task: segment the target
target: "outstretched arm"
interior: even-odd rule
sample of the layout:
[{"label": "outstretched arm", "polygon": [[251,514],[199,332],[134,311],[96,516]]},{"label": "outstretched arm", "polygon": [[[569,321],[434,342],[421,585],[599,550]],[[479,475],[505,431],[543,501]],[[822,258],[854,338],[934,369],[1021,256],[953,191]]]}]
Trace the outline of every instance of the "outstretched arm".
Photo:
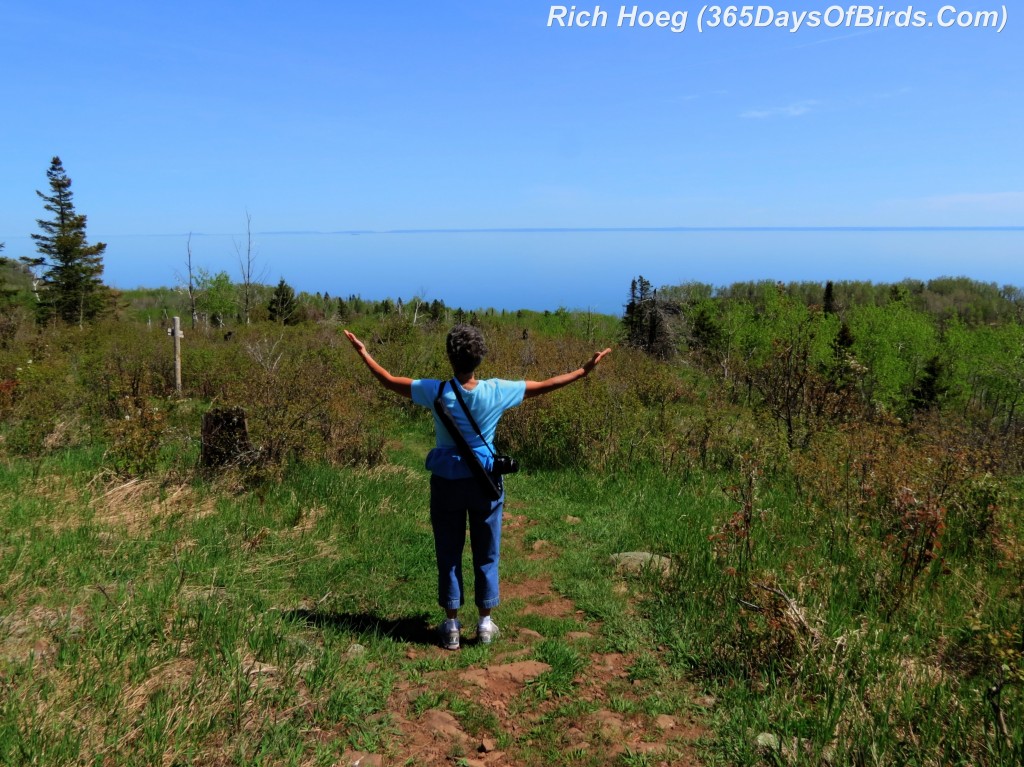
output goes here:
[{"label": "outstretched arm", "polygon": [[412,394],[412,378],[394,376],[373,359],[362,342],[351,332],[346,329],[345,334],[356,351],[373,374],[384,387],[404,397],[411,398]]},{"label": "outstretched arm", "polygon": [[611,348],[607,348],[597,353],[580,368],[574,371],[550,378],[543,381],[526,381],[525,398],[535,397],[550,392],[574,382],[588,375],[601,360],[611,352]]}]

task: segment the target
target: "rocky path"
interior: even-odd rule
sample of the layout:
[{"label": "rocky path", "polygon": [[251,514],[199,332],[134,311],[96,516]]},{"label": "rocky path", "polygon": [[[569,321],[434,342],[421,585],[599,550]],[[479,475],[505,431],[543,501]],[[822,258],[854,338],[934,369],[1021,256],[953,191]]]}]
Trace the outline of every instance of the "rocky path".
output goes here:
[{"label": "rocky path", "polygon": [[[342,762],[353,767],[384,767],[388,765],[462,765],[466,767],[517,767],[521,765],[646,765],[698,765],[693,743],[705,734],[696,716],[704,702],[697,698],[689,710],[654,714],[644,700],[655,692],[656,683],[633,674],[636,658],[628,654],[602,651],[601,626],[589,622],[573,603],[554,590],[549,576],[503,582],[503,605],[522,605],[515,610],[501,608],[502,635],[480,663],[436,670],[451,654],[437,647],[410,645],[405,657],[412,662],[396,684],[388,708],[395,735],[387,754],[349,752]],[[541,559],[558,554],[540,541],[525,544],[525,518],[506,512],[504,555]],[[529,615],[552,619],[570,618],[585,628],[551,639],[518,624]]]}]

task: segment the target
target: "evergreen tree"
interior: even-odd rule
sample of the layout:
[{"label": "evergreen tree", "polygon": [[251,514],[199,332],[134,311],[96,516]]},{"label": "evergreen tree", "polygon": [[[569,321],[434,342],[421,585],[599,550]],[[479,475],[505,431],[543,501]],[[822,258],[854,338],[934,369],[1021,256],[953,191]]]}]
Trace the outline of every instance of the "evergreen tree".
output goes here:
[{"label": "evergreen tree", "polygon": [[631,282],[629,298],[622,321],[625,329],[628,343],[658,358],[667,359],[674,354],[676,343],[675,332],[671,319],[679,315],[681,307],[675,302],[659,298],[658,293],[647,279],[640,276]]},{"label": "evergreen tree", "polygon": [[853,346],[855,341],[851,330],[847,322],[843,321],[833,342],[833,349],[836,358],[843,358],[849,353]]},{"label": "evergreen tree", "polygon": [[941,382],[945,372],[945,366],[939,356],[935,355],[926,362],[923,370],[911,394],[910,401],[912,407],[916,410],[927,410],[936,406],[939,400],[947,391],[947,387]]},{"label": "evergreen tree", "polygon": [[38,291],[38,313],[41,321],[56,317],[66,322],[82,324],[97,317],[108,303],[109,293],[100,279],[103,271],[102,256],[107,246],[103,243],[86,244],[86,215],[76,214],[72,199],[71,180],[66,174],[59,157],[54,156],[47,174],[51,193],[36,192],[45,202],[44,209],[52,214],[53,218],[36,220],[43,233],[31,235],[37,244],[37,250],[41,255],[36,258],[22,258],[32,268],[45,268]]},{"label": "evergreen tree", "polygon": [[694,348],[703,352],[718,351],[723,341],[723,333],[716,315],[714,304],[708,300],[697,303],[688,313],[690,324],[690,343]]},{"label": "evergreen tree", "polygon": [[834,287],[833,282],[830,280],[826,282],[824,291],[823,306],[823,310],[825,314],[833,314],[836,312],[836,308],[834,294]]},{"label": "evergreen tree", "polygon": [[272,295],[268,307],[269,317],[271,321],[282,324],[291,325],[297,323],[297,303],[295,297],[294,289],[289,286],[282,277]]}]

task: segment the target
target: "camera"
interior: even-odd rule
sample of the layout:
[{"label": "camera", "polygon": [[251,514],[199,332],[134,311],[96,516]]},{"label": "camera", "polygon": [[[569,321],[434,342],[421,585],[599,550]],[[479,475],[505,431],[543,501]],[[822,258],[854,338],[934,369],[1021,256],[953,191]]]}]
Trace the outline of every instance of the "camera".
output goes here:
[{"label": "camera", "polygon": [[493,462],[492,473],[501,475],[515,473],[519,471],[519,464],[513,457],[505,455],[496,455]]}]

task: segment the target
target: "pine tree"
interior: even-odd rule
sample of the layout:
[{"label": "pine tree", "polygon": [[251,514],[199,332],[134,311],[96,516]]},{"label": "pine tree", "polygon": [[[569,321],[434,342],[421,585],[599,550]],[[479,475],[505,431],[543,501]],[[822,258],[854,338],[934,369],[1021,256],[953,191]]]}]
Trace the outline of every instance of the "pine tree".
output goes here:
[{"label": "pine tree", "polygon": [[833,282],[830,280],[826,282],[823,301],[823,310],[825,314],[832,314],[836,313],[836,307],[834,295],[834,287]]},{"label": "pine tree", "polygon": [[289,286],[282,277],[272,295],[268,307],[269,317],[271,321],[289,325],[295,324],[297,320],[297,303],[295,297],[294,289]]},{"label": "pine tree", "polygon": [[676,332],[670,319],[679,315],[680,311],[679,303],[661,298],[648,280],[640,276],[631,282],[629,301],[626,306],[622,322],[625,328],[628,343],[658,358],[667,359],[675,353],[676,345]]},{"label": "pine tree", "polygon": [[926,364],[911,394],[910,400],[912,407],[916,410],[927,410],[935,407],[940,399],[946,392],[948,388],[941,383],[944,376],[946,367],[940,358],[936,355],[931,357]]},{"label": "pine tree", "polygon": [[102,255],[107,247],[104,243],[86,244],[86,215],[76,214],[72,199],[71,180],[66,174],[60,159],[54,156],[47,174],[51,194],[37,193],[45,202],[44,209],[53,215],[52,219],[36,220],[43,233],[31,235],[37,244],[38,258],[22,258],[32,269],[45,267],[38,292],[38,313],[41,321],[55,317],[65,322],[81,324],[97,317],[108,304],[109,292],[100,279],[103,271]]}]

